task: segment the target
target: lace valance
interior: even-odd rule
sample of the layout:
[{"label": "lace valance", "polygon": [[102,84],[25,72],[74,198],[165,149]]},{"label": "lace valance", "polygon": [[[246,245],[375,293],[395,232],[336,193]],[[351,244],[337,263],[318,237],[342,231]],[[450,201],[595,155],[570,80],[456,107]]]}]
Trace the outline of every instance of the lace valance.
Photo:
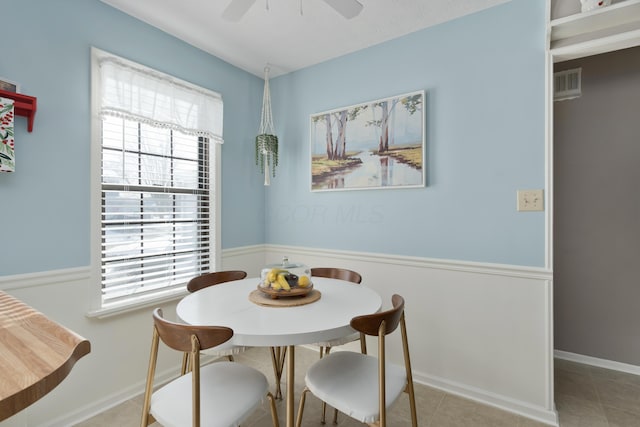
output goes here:
[{"label": "lace valance", "polygon": [[223,117],[223,104],[221,96],[217,93],[121,58],[102,52],[98,60],[100,77],[101,102],[99,115],[109,115],[137,121],[158,127],[169,128],[191,135],[207,137],[213,142],[222,143]]}]

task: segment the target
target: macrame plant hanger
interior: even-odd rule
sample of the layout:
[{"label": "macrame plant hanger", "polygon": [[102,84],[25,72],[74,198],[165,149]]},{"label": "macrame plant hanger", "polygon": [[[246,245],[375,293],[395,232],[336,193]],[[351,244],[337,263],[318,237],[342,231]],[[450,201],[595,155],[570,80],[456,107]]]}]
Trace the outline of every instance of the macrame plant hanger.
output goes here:
[{"label": "macrame plant hanger", "polygon": [[268,66],[263,70],[265,71],[263,101],[259,134],[255,139],[256,162],[264,176],[264,186],[270,185],[270,179],[272,174],[275,178],[275,170],[278,163],[278,139],[274,132],[269,85],[269,68]]}]

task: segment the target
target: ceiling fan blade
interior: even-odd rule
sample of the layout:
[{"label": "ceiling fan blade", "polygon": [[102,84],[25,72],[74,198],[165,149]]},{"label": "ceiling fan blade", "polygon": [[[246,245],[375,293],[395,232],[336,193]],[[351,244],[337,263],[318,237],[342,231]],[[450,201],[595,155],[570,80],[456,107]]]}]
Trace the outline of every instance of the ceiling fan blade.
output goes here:
[{"label": "ceiling fan blade", "polygon": [[331,7],[346,18],[349,19],[356,17],[360,13],[363,8],[363,6],[359,1],[355,0],[323,0]]},{"label": "ceiling fan blade", "polygon": [[249,9],[257,0],[231,0],[231,1],[222,14],[223,19],[233,22],[239,21]]}]

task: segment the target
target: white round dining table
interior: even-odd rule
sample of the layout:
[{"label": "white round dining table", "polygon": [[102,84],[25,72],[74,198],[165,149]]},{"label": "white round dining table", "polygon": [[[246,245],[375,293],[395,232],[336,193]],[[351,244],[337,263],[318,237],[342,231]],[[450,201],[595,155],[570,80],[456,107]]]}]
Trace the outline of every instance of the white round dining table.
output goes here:
[{"label": "white round dining table", "polygon": [[184,297],[177,305],[177,316],[187,324],[225,326],[233,329],[234,333],[230,343],[237,346],[272,347],[287,347],[287,357],[286,427],[292,427],[294,423],[294,390],[295,346],[335,340],[352,334],[356,331],[350,327],[351,318],[361,315],[375,313],[381,309],[382,301],[380,295],[364,285],[333,279],[314,277],[312,280],[314,289],[320,292],[320,299],[309,304],[283,307],[258,305],[249,299],[250,293],[258,288],[259,278],[251,278],[219,284],[205,288]]}]

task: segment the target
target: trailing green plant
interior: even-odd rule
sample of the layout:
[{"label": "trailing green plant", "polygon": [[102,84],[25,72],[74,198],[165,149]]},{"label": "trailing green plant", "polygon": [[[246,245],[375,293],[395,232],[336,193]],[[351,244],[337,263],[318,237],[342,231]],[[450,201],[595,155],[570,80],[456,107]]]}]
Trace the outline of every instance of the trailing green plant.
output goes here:
[{"label": "trailing green plant", "polygon": [[275,177],[275,170],[278,163],[278,140],[277,136],[270,134],[262,133],[257,136],[255,140],[255,157],[256,163],[260,168],[261,173],[265,173],[265,163],[271,167],[272,176]]}]

